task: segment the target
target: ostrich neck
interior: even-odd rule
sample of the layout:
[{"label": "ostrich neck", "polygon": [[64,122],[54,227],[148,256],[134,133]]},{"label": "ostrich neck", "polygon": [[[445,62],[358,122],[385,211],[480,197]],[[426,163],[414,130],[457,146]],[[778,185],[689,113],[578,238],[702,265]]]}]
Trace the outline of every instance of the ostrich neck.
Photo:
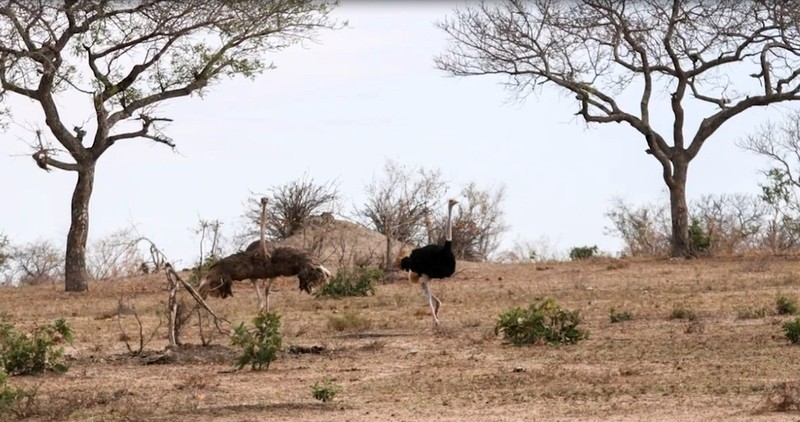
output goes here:
[{"label": "ostrich neck", "polygon": [[452,225],[451,221],[452,213],[452,207],[448,207],[448,214],[446,228],[446,241],[448,242],[452,242]]}]

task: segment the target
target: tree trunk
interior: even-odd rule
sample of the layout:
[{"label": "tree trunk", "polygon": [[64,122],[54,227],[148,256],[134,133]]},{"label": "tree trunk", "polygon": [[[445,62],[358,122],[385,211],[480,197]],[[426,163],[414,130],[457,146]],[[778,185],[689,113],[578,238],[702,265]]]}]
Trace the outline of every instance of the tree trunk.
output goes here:
[{"label": "tree trunk", "polygon": [[70,292],[80,292],[88,290],[88,274],[86,270],[86,246],[88,237],[89,219],[89,204],[93,189],[94,173],[94,163],[91,163],[78,172],[78,177],[71,203],[71,223],[67,238],[65,270],[65,291]]},{"label": "tree trunk", "polygon": [[689,220],[687,203],[686,198],[686,185],[688,165],[689,161],[679,160],[674,160],[671,181],[668,185],[670,193],[671,220],[672,224],[671,257],[678,257],[689,258],[694,256],[693,250],[689,236]]}]

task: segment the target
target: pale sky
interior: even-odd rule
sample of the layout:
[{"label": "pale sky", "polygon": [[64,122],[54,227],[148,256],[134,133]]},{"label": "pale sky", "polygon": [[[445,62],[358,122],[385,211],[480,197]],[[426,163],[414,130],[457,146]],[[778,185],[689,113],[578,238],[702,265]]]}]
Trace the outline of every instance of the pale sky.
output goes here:
[{"label": "pale sky", "polygon": [[[153,239],[179,267],[196,260],[198,240],[192,232],[199,218],[223,220],[230,235],[251,190],[259,193],[307,174],[318,182],[338,180],[346,211],[363,202],[365,186],[390,158],[406,165],[440,169],[456,193],[465,184],[475,180],[479,186],[506,185],[507,193],[504,209],[510,228],[502,245],[509,248],[514,241],[546,238],[560,250],[595,244],[608,253],[621,249],[621,241],[603,233],[609,222],[604,215],[615,195],[635,204],[659,199],[665,188],[657,160],[645,154],[645,140],[626,125],[586,126],[572,114],[578,109],[571,97],[551,88],[523,103],[510,103],[499,77],[450,78],[434,67],[433,58],[446,47],[445,34],[432,24],[453,9],[448,2],[414,3],[344,1],[335,15],[350,21],[350,28],[321,34],[321,43],[273,55],[277,67],[254,80],[223,80],[204,96],[171,100],[161,113],[175,120],[166,131],[177,142],[179,154],[144,139],[117,143],[100,159],[90,211],[90,242],[134,223],[140,233]],[[16,100],[13,104],[16,124],[0,138],[0,167],[4,204],[0,209],[0,227],[16,244],[46,237],[65,244],[75,174],[55,170],[48,174],[35,166],[23,141],[34,137],[23,125],[44,125],[40,109]],[[709,140],[689,169],[688,199],[709,193],[757,192],[763,160],[735,146],[734,141],[763,120],[766,109],[739,115]],[[92,109],[86,97],[72,96],[59,101],[68,127],[92,119]],[[653,116],[660,128],[671,125],[671,112]],[[769,111],[775,117],[781,111],[772,107]]]}]

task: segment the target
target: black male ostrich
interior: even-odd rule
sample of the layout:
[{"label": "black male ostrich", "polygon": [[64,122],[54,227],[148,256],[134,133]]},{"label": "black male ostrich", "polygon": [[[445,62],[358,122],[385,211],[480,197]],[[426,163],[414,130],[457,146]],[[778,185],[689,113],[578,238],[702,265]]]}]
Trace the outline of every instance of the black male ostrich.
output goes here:
[{"label": "black male ostrich", "polygon": [[439,326],[438,312],[441,302],[438,298],[431,293],[428,283],[432,279],[441,279],[449,277],[456,271],[456,260],[452,250],[452,227],[451,223],[453,206],[459,202],[451,198],[448,202],[448,211],[446,227],[446,238],[443,245],[431,244],[412,250],[410,255],[401,259],[400,266],[402,270],[409,271],[409,279],[413,282],[421,280],[424,295],[428,301],[435,326]]}]

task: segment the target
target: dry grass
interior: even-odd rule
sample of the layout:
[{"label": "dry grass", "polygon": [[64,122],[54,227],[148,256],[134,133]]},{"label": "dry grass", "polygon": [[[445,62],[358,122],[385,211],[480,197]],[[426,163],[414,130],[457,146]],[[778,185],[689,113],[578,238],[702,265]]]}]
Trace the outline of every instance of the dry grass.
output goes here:
[{"label": "dry grass", "polygon": [[[282,315],[285,346],[322,346],[319,353],[282,353],[268,371],[231,373],[233,351],[224,336],[217,335],[212,347],[202,348],[196,328],[187,327],[182,340],[193,345],[170,363],[148,365],[144,359],[128,357],[119,332],[116,314],[121,314],[123,324],[135,324],[132,316],[118,309],[121,295],[139,312],[146,329],[155,327],[166,296],[163,278],[154,276],[93,284],[86,294],[70,294],[47,287],[0,288],[1,314],[22,327],[64,316],[75,329],[75,346],[68,349],[71,367],[67,374],[11,378],[12,386],[37,388],[36,402],[29,413],[40,420],[357,420],[564,420],[797,420],[800,347],[788,344],[780,324],[793,317],[741,310],[773,308],[778,294],[800,296],[797,261],[759,258],[680,261],[674,260],[610,262],[550,263],[546,269],[531,265],[460,264],[456,277],[431,285],[442,301],[442,332],[435,333],[419,286],[403,282],[379,285],[375,296],[337,300],[316,299],[298,291],[295,279],[279,279],[270,306]],[[568,309],[580,309],[591,337],[575,346],[514,347],[503,343],[492,331],[498,314],[508,307],[526,305],[537,295],[551,296]],[[234,322],[250,320],[256,307],[251,285],[236,284],[232,299],[210,299],[211,306]],[[310,387],[325,376],[344,388],[332,403],[320,403],[312,397]],[[343,331],[328,326],[332,316],[358,315]],[[611,324],[609,309],[631,311],[633,320]],[[167,340],[164,326],[147,349],[163,350]],[[691,309],[695,319],[671,319],[674,308]]]}]

